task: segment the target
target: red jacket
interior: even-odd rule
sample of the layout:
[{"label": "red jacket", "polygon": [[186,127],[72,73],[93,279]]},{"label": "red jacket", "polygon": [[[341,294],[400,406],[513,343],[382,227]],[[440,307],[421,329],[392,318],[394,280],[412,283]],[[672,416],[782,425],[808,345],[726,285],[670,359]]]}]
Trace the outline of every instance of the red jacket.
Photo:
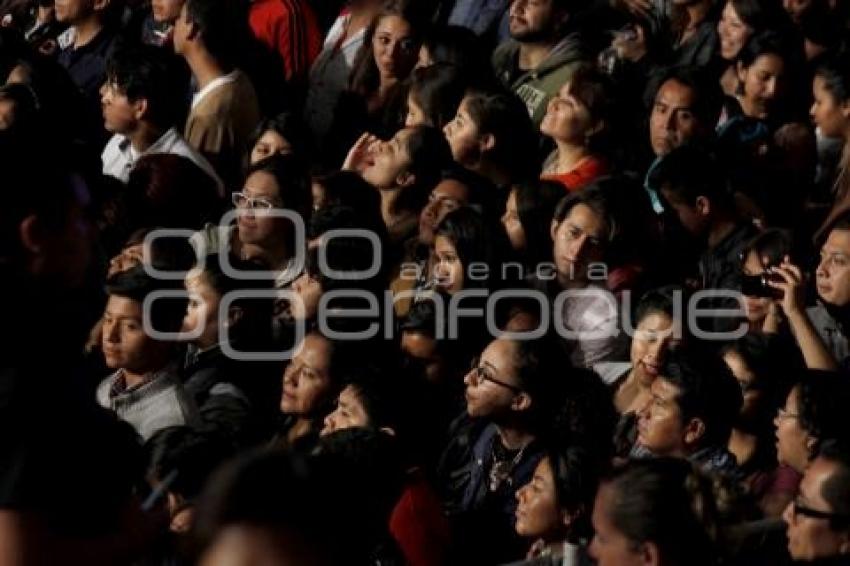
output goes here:
[{"label": "red jacket", "polygon": [[310,67],[322,49],[322,35],[315,14],[305,0],[254,0],[251,5],[249,16],[250,27],[257,38],[270,49],[279,54],[282,60],[284,73],[287,80],[306,81]]}]

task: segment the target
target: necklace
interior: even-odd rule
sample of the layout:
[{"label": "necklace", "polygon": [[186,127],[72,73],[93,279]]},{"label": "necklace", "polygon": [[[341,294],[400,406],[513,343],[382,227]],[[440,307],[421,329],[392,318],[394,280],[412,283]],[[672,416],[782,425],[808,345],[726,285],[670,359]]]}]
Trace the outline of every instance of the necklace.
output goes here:
[{"label": "necklace", "polygon": [[491,450],[492,462],[489,474],[489,491],[494,492],[499,490],[506,483],[509,487],[513,485],[513,480],[511,475],[517,463],[521,460],[525,450],[529,443],[525,444],[512,459],[498,459],[496,453],[496,443],[500,441],[496,437]]}]

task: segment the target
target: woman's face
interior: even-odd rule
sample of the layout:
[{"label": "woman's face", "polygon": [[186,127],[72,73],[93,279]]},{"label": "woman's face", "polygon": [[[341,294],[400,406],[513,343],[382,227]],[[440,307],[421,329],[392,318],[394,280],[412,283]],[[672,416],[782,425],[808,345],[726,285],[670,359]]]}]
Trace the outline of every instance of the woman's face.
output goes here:
[{"label": "woman's face", "polygon": [[570,83],[566,83],[561,88],[558,94],[550,99],[546,113],[541,123],[540,128],[541,133],[558,141],[575,145],[584,145],[588,134],[594,125],[587,107],[570,92]]},{"label": "woman's face", "polygon": [[512,248],[517,251],[522,251],[526,249],[527,241],[525,231],[518,215],[516,190],[512,190],[507,200],[505,212],[501,219],[503,225],[510,241]]},{"label": "woman's face", "polygon": [[657,377],[668,352],[677,345],[678,339],[674,336],[673,319],[665,313],[654,311],[644,316],[638,323],[631,347],[631,362],[637,378],[640,384],[648,388]]},{"label": "woman's face", "polygon": [[186,333],[192,342],[201,348],[207,348],[219,343],[219,308],[221,297],[217,291],[210,285],[202,270],[192,269],[185,278],[185,288],[189,295],[186,313],[184,317],[181,332]]},{"label": "woman's face", "polygon": [[610,516],[611,510],[617,499],[616,489],[609,483],[602,483],[598,489],[592,515],[592,523],[595,533],[589,549],[589,554],[596,562],[596,566],[645,566],[644,558],[638,547],[620,531],[615,526]]},{"label": "woman's face", "polygon": [[778,411],[774,421],[776,429],[777,447],[777,459],[779,463],[788,465],[802,474],[809,460],[809,447],[810,437],[800,424],[799,413],[799,387],[793,387],[786,400],[785,406]]},{"label": "woman's face", "polygon": [[723,355],[723,359],[738,382],[741,387],[743,398],[743,404],[740,411],[740,416],[750,422],[758,413],[760,403],[763,397],[761,390],[756,388],[757,384],[757,377],[750,367],[746,363],[738,352],[730,351]]},{"label": "woman's face", "polygon": [[785,63],[782,58],[774,54],[764,54],[757,57],[749,67],[745,67],[738,62],[738,71],[739,79],[743,87],[743,96],[747,104],[750,117],[761,118],[767,118],[784,92],[785,84]]},{"label": "woman's face", "polygon": [[336,408],[324,419],[324,427],[320,434],[323,436],[341,430],[352,428],[363,428],[369,426],[369,420],[368,415],[358,395],[357,388],[352,385],[348,385],[343,389],[338,398]]},{"label": "woman's face", "polygon": [[410,94],[408,94],[407,101],[407,112],[405,122],[405,127],[410,127],[422,125],[430,125],[428,119],[420,105],[416,101],[414,97]]},{"label": "woman's face", "polygon": [[516,346],[513,342],[502,339],[497,339],[489,344],[482,353],[476,367],[472,368],[464,378],[466,405],[468,414],[473,417],[491,418],[504,415],[510,412],[513,405],[517,399],[520,386],[515,359],[516,351]]},{"label": "woman's face", "polygon": [[373,56],[380,75],[382,79],[399,79],[406,78],[417,61],[419,52],[419,46],[413,38],[410,24],[403,19],[394,15],[381,17],[378,23],[372,40]]},{"label": "woman's face", "polygon": [[316,317],[321,297],[323,292],[319,281],[306,272],[292,282],[292,290],[295,295],[292,299],[290,305],[292,319],[300,321],[312,320]]},{"label": "woman's face", "polygon": [[250,162],[252,165],[264,159],[274,155],[286,155],[292,153],[292,146],[284,137],[274,130],[266,130],[255,143],[252,149],[250,157]]},{"label": "woman's face", "polygon": [[515,513],[516,518],[515,529],[518,535],[527,538],[534,538],[555,539],[562,531],[564,526],[561,511],[559,507],[552,468],[548,456],[538,463],[531,481],[517,491],[516,496],[518,503]]},{"label": "woman's face", "polygon": [[838,101],[833,93],[827,89],[824,79],[820,76],[816,75],[813,81],[813,96],[814,100],[810,112],[811,116],[815,124],[819,127],[822,134],[827,137],[840,138],[846,138],[850,127],[850,100],[842,102]]},{"label": "woman's face", "polygon": [[379,142],[370,148],[369,155],[362,173],[363,178],[378,189],[388,189],[402,185],[406,182],[406,172],[412,163],[408,149],[408,139],[412,131],[406,128],[398,131],[389,142]]},{"label": "woman's face", "polygon": [[728,1],[723,10],[717,29],[720,40],[721,55],[725,60],[730,61],[734,60],[753,32],[753,29],[748,26],[739,16],[735,9],[732,1]]},{"label": "woman's face", "polygon": [[237,222],[239,239],[242,243],[257,245],[262,247],[282,238],[283,225],[287,220],[269,214],[270,209],[281,208],[283,204],[280,195],[280,190],[274,175],[264,171],[256,171],[247,178],[242,192],[245,196],[255,200],[257,208],[250,208],[247,203],[243,206],[237,208]]},{"label": "woman's face", "polygon": [[467,108],[467,99],[465,98],[461,103],[455,116],[443,129],[446,138],[451,148],[454,160],[462,165],[469,166],[476,164],[480,159],[482,151],[478,127],[472,119]]},{"label": "woman's face", "polygon": [[280,406],[281,411],[286,414],[304,417],[313,416],[331,394],[332,386],[329,374],[331,350],[332,346],[328,340],[316,334],[308,334],[302,341],[296,353],[284,372],[283,381],[283,391]]},{"label": "woman's face", "polygon": [[[747,320],[752,324],[758,324],[765,319],[769,311],[771,300],[769,297],[757,297],[742,294],[743,307],[745,311]],[[749,251],[742,266],[742,271],[745,276],[760,275],[764,273],[765,269],[764,263],[759,258],[755,251]]]},{"label": "woman's face", "polygon": [[184,0],[152,0],[151,5],[153,18],[156,22],[161,23],[165,22],[172,23],[176,21],[179,17]]},{"label": "woman's face", "polygon": [[441,290],[451,295],[455,294],[463,289],[465,280],[464,273],[464,267],[459,257],[454,243],[448,238],[442,235],[436,235],[434,242],[434,253],[435,259],[434,268],[434,279],[437,287]]}]

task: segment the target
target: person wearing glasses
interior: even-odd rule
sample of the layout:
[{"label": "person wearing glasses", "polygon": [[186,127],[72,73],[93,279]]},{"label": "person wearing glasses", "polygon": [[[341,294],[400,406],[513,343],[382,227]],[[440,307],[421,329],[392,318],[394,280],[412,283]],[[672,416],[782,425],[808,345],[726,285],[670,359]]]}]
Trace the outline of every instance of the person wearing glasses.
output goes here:
[{"label": "person wearing glasses", "polygon": [[569,365],[556,344],[549,340],[519,341],[502,338],[493,341],[485,348],[465,377],[466,412],[453,425],[453,436],[441,459],[438,474],[444,494],[444,503],[456,529],[465,534],[457,543],[453,563],[489,564],[524,557],[527,545],[514,530],[517,490],[528,483],[545,452],[540,436],[550,427],[555,403],[555,381],[552,374],[557,369],[568,371]]},{"label": "person wearing glasses", "polygon": [[786,507],[783,518],[787,526],[788,550],[795,563],[837,565],[850,563],[850,447],[843,443],[829,442],[822,447],[818,456],[811,462],[802,479],[798,496]]},{"label": "person wearing glasses", "polygon": [[803,375],[802,380],[793,387],[787,397],[784,406],[780,407],[774,420],[777,443],[777,458],[780,464],[786,464],[795,469],[800,475],[804,473],[812,458],[818,453],[819,446],[824,440],[850,437],[850,430],[847,426],[847,407],[850,407],[850,388],[845,374],[815,370],[807,370]]}]

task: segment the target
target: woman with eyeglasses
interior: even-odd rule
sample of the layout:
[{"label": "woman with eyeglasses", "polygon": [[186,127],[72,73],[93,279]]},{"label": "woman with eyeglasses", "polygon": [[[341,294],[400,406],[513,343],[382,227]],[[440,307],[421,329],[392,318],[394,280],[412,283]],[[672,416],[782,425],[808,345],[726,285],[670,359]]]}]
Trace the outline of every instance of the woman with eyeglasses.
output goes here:
[{"label": "woman with eyeglasses", "polygon": [[528,546],[514,531],[517,490],[529,482],[545,451],[540,437],[550,426],[555,400],[554,371],[563,371],[570,366],[556,344],[548,340],[519,341],[501,338],[493,341],[485,348],[465,377],[466,413],[453,424],[452,438],[442,457],[438,472],[445,496],[444,500],[455,526],[464,536],[458,542],[453,563],[490,564],[523,557]]},{"label": "woman with eyeglasses", "polygon": [[801,368],[803,360],[795,360],[774,336],[759,334],[747,334],[738,340],[724,347],[721,351],[722,358],[740,385],[743,395],[743,403],[729,440],[728,449],[736,458],[744,483],[766,517],[778,517],[795,493],[799,475],[787,465],[777,466],[776,446],[772,439],[772,419],[782,400],[787,396],[788,384],[784,383],[782,377],[796,362]]},{"label": "woman with eyeglasses", "polygon": [[813,456],[817,455],[821,443],[829,439],[850,439],[850,429],[847,425],[847,411],[850,406],[850,384],[843,374],[818,370],[806,370],[801,379],[790,391],[783,406],[779,408],[774,419],[777,442],[777,458],[780,464],[786,464],[802,475]]}]

